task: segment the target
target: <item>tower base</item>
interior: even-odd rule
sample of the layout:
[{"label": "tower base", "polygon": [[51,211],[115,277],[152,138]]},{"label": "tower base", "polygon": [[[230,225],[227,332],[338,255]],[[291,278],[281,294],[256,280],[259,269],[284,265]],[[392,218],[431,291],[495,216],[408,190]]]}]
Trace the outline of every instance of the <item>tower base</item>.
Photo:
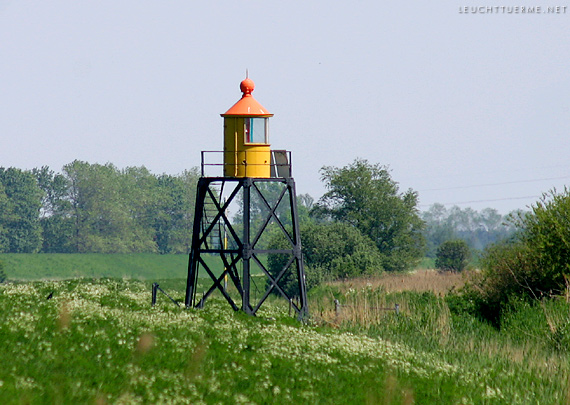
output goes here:
[{"label": "tower base", "polygon": [[[254,316],[270,294],[276,292],[285,298],[301,319],[308,316],[307,296],[296,200],[295,184],[293,178],[257,178],[201,177],[198,182],[191,249],[189,259],[187,285],[185,301],[186,307],[202,307],[213,292],[218,290],[234,310],[241,310]],[[199,274],[202,270],[208,275],[211,286],[204,289],[202,297],[197,301],[197,294]],[[237,204],[243,218],[233,225],[227,216],[228,208],[235,208]],[[265,284],[260,290],[252,276],[254,267],[258,272],[253,276],[265,279]],[[266,246],[269,239],[278,240],[279,248]],[[269,261],[280,263],[276,271],[270,271]],[[212,257],[217,257],[219,265],[217,270],[212,264]],[[231,282],[231,291],[227,287],[228,277]]]}]

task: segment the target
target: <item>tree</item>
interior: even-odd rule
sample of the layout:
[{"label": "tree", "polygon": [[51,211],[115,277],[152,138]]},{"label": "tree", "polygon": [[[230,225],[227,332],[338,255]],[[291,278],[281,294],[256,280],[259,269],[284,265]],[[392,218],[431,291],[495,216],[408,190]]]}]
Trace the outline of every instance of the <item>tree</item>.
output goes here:
[{"label": "tree", "polygon": [[0,181],[0,253],[9,251],[9,240],[8,240],[10,217],[11,219],[10,205],[3,185]]},{"label": "tree", "polygon": [[[345,223],[318,223],[301,223],[300,230],[305,268],[307,290],[324,281],[330,281],[363,276],[377,275],[383,273],[382,257],[374,243],[370,238],[360,232],[357,228]],[[268,269],[270,274],[275,277],[279,274],[291,256],[284,254],[271,254],[268,258]],[[293,272],[289,272],[282,278],[278,284],[289,296],[295,296],[298,291],[297,275]],[[270,249],[288,248],[286,241],[277,232],[270,243]]]},{"label": "tree", "polygon": [[197,169],[188,170],[177,176],[151,174],[145,167],[130,167],[120,170],[110,163],[99,165],[76,160],[64,166],[61,174],[53,172],[46,165],[30,172],[12,168],[8,169],[0,168],[0,252],[38,252],[81,253],[94,252],[107,253],[160,252],[187,253],[191,242],[196,183],[199,176]]},{"label": "tree", "polygon": [[554,190],[546,194],[536,203],[532,207],[531,214],[519,216],[522,231],[519,238],[530,250],[529,254],[537,265],[530,282],[534,284],[534,294],[541,295],[559,294],[566,288],[570,275],[570,191],[566,186],[561,194]]},{"label": "tree", "polygon": [[42,205],[40,212],[40,223],[42,230],[42,247],[41,251],[45,253],[70,253],[74,251],[72,243],[73,229],[72,207],[69,198],[69,181],[61,174],[57,174],[51,170],[46,165],[39,169],[33,169],[33,173],[36,178],[38,185],[43,192]]},{"label": "tree", "polygon": [[441,244],[456,237],[456,231],[451,223],[448,212],[444,205],[437,203],[432,205],[429,209],[421,214],[422,219],[424,220],[426,225],[425,228],[424,233],[427,245],[427,257],[435,257],[437,249]]},{"label": "tree", "polygon": [[314,198],[307,193],[303,194],[297,195],[297,203],[299,222],[302,223],[308,223],[313,221],[313,218],[311,216],[311,210],[314,205]]},{"label": "tree", "polygon": [[424,253],[425,241],[422,231],[424,226],[417,208],[418,194],[410,189],[403,194],[399,192],[397,183],[393,181],[387,168],[378,164],[374,165],[365,160],[357,159],[350,165],[340,168],[324,166],[321,170],[322,178],[328,191],[319,200],[314,210],[316,214],[354,226],[373,240],[383,257],[383,267],[388,271],[400,271],[408,269],[417,263]]},{"label": "tree", "polygon": [[466,269],[469,264],[469,261],[471,253],[467,242],[461,239],[457,239],[453,240],[449,240],[444,242],[438,247],[436,255],[435,267],[442,271],[460,272]]},{"label": "tree", "polygon": [[196,168],[183,171],[178,177],[181,187],[179,197],[182,201],[178,206],[180,211],[178,218],[174,226],[172,236],[172,252],[177,253],[187,253],[190,251],[192,235],[194,216],[196,193],[197,184],[200,176],[200,171]]},{"label": "tree", "polygon": [[455,239],[464,239],[472,250],[482,250],[488,245],[501,239],[505,239],[514,233],[515,229],[508,221],[508,216],[501,216],[496,209],[486,208],[479,212],[469,208],[462,209],[456,206],[447,209],[441,204],[435,203],[429,209],[421,214],[422,219],[425,221],[426,225],[424,233],[427,243],[427,257],[435,257],[437,248],[445,241]]},{"label": "tree", "polygon": [[41,230],[39,220],[39,214],[41,206],[42,192],[38,186],[35,178],[31,172],[13,168],[4,169],[0,167],[0,183],[3,187],[3,193],[0,192],[0,204],[3,204],[4,211],[2,215],[3,222],[2,227],[6,230],[2,236],[8,252],[15,253],[34,253],[40,250],[41,244]]},{"label": "tree", "polygon": [[[123,173],[110,163],[103,165],[76,161],[64,166],[64,174],[69,182],[69,197],[74,221],[73,244],[76,252],[114,253],[151,252],[155,250],[156,245],[152,239],[151,234],[139,221],[140,209],[140,202],[144,200],[144,188],[138,187],[142,184],[132,175],[136,170],[127,170]],[[138,172],[144,175],[146,169],[142,169]]]},{"label": "tree", "polygon": [[167,175],[162,175],[158,177],[156,200],[156,208],[153,218],[153,226],[159,253],[188,253],[191,241],[194,205],[194,194],[196,186],[197,177],[191,172],[184,172],[182,176],[178,177]]},{"label": "tree", "polygon": [[4,271],[4,262],[0,261],[0,283],[3,283],[7,278],[6,273]]}]

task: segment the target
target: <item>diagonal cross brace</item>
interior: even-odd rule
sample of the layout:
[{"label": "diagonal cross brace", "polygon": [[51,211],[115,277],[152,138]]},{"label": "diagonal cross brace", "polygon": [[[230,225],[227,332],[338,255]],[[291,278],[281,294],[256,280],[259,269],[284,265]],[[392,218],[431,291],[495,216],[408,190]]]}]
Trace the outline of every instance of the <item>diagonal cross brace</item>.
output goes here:
[{"label": "diagonal cross brace", "polygon": [[[253,258],[268,278],[271,284],[267,289],[255,308],[254,313],[256,312],[267,298],[273,289],[276,288],[284,298],[286,298],[291,303],[291,299],[285,292],[278,284],[279,280],[284,276],[286,272],[292,265],[295,258],[293,255],[290,259],[277,276],[274,279],[264,266],[254,254]],[[293,303],[292,305],[299,314],[302,311]]]},{"label": "diagonal cross brace", "polygon": [[261,228],[260,228],[253,241],[252,244],[254,247],[257,242],[268,225],[271,219],[273,218],[279,226],[291,245],[294,245],[293,241],[281,221],[276,214],[276,211],[284,196],[288,189],[287,187],[283,188],[280,194],[275,203],[271,206],[267,201],[263,193],[259,190],[254,182],[254,187],[258,195],[261,199],[265,206],[269,211],[265,219]]},{"label": "diagonal cross brace", "polygon": [[199,246],[203,246],[201,245],[204,244],[207,237],[211,232],[214,228],[216,223],[222,218],[225,224],[235,240],[238,245],[241,245],[241,241],[239,237],[235,232],[232,227],[230,222],[225,214],[226,209],[235,197],[239,191],[243,184],[239,183],[238,184],[226,201],[222,207],[214,194],[208,184],[207,192],[215,206],[217,210],[217,213],[214,218],[211,222],[210,226],[203,232],[201,237],[199,241]]},{"label": "diagonal cross brace", "polygon": [[214,283],[210,288],[204,295],[197,306],[202,307],[204,303],[207,298],[216,288],[219,289],[228,302],[233,308],[236,312],[239,309],[235,303],[223,288],[221,282],[228,270],[225,270],[219,278],[216,278],[214,274],[203,260],[199,257],[199,263],[203,266],[214,282]]}]

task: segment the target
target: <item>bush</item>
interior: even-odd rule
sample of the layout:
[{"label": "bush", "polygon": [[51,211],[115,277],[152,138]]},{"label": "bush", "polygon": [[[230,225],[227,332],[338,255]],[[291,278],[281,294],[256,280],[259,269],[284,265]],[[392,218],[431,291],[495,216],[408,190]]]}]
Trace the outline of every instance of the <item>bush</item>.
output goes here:
[{"label": "bush", "polygon": [[[350,225],[342,223],[330,223],[320,224],[310,223],[301,226],[300,230],[305,268],[307,289],[314,287],[324,281],[351,278],[365,275],[380,274],[383,270],[382,256],[373,241],[368,237],[364,235],[356,228]],[[268,258],[268,269],[271,275],[276,277],[290,258],[288,254],[271,254]],[[290,271],[278,284],[290,296],[298,296],[298,284],[296,275],[294,271]],[[270,249],[278,249],[287,246],[285,241],[277,235],[270,243]]]},{"label": "bush", "polygon": [[535,298],[536,296],[531,285],[536,285],[538,280],[534,274],[536,266],[533,261],[530,249],[521,242],[514,241],[512,242],[503,242],[491,245],[484,251],[480,263],[482,271],[478,273],[474,273],[464,292],[475,304],[476,314],[498,326],[500,322],[502,312],[509,307],[510,302]]},{"label": "bush", "polygon": [[535,300],[552,297],[561,294],[566,288],[567,279],[570,274],[570,205],[570,194],[567,188],[562,194],[558,194],[554,191],[544,195],[542,199],[532,207],[532,212],[516,217],[520,231],[515,240],[495,244],[485,250],[481,259],[482,272],[468,284],[466,291],[477,301],[480,315],[497,323],[501,315],[513,300]]},{"label": "bush", "polygon": [[549,294],[553,293],[558,294],[565,288],[565,277],[570,274],[570,191],[565,188],[564,193],[558,194],[554,191],[544,195],[540,201],[533,206],[532,214],[521,218],[521,222],[524,229],[522,237],[523,241],[529,247],[538,267],[536,271],[541,284],[536,286],[540,292]]},{"label": "bush", "polygon": [[438,248],[436,254],[435,267],[440,270],[444,271],[461,272],[467,268],[471,255],[470,248],[465,240],[457,239],[455,240],[449,240],[441,244]]}]

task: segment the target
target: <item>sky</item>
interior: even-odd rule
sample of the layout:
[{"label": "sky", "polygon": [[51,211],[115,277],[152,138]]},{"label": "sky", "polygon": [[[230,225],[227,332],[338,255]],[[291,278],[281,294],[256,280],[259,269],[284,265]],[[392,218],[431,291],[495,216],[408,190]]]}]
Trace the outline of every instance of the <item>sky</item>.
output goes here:
[{"label": "sky", "polygon": [[358,158],[387,166],[402,192],[410,188],[418,192],[420,209],[426,210],[434,203],[473,209],[494,208],[504,214],[516,209],[526,209],[552,188],[562,191],[570,179],[570,8],[555,0],[481,2],[459,0],[431,2],[409,0],[299,1],[76,0],[58,1],[0,0],[0,166],[27,169],[46,166],[57,172],[76,159],[92,163],[111,163],[118,167],[144,166],[155,174],[176,174],[200,165],[201,150],[223,150],[223,120],[220,116],[242,96],[238,86],[247,69],[256,86],[253,96],[275,116],[269,120],[271,148],[291,150],[297,193],[307,193],[317,199],[326,191],[319,172],[323,166],[344,167]]}]

